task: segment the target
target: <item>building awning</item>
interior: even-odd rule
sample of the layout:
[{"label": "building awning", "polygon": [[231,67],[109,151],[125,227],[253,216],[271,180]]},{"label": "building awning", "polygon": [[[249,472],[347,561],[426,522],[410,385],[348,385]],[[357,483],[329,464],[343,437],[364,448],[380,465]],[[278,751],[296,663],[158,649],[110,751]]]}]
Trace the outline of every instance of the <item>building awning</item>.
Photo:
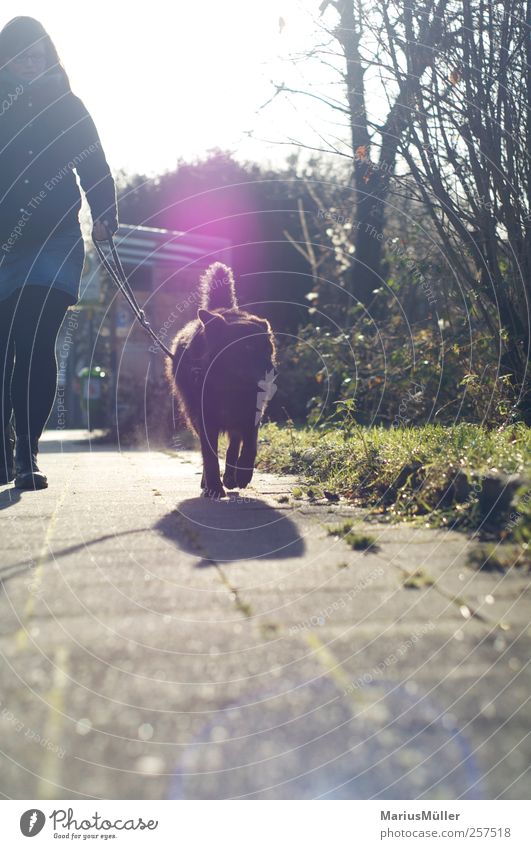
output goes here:
[{"label": "building awning", "polygon": [[[159,269],[163,275],[160,279],[172,279],[177,272],[198,265],[205,268],[213,262],[221,261],[231,265],[231,242],[226,239],[157,228],[121,224],[114,238],[118,254],[133,289],[151,288],[151,283],[146,283],[146,276],[151,282],[154,269]],[[99,302],[103,270],[93,246],[89,244],[86,256],[85,266],[80,285],[80,302],[86,305]],[[108,248],[105,244],[102,249],[108,254]]]},{"label": "building awning", "polygon": [[121,224],[115,236],[115,242],[122,264],[136,266],[140,264],[149,265],[171,265],[176,270],[197,262],[207,265],[216,260],[220,260],[230,264],[230,242],[222,238],[199,235],[193,233]]}]

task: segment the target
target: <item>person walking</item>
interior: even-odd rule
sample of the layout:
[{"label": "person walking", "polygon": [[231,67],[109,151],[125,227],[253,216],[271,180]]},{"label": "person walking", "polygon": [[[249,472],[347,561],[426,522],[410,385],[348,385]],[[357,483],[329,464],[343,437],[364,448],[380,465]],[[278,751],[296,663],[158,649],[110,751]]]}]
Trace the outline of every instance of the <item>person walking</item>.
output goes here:
[{"label": "person walking", "polygon": [[82,101],[73,93],[53,42],[40,22],[22,15],[9,21],[0,32],[0,389],[1,419],[0,446],[0,485],[13,481],[21,489],[42,489],[48,485],[47,478],[37,465],[38,443],[53,405],[57,383],[56,338],[68,307],[77,303],[84,260],[84,247],[79,221],[81,202],[76,173],[87,198],[93,221],[92,239],[103,240],[118,229],[115,185],[94,122]]}]

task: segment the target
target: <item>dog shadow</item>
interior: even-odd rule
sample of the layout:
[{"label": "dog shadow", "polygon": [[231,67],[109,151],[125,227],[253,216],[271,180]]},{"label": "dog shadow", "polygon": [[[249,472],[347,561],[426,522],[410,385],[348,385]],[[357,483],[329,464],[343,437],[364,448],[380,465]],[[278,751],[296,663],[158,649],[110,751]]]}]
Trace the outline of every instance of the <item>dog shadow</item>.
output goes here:
[{"label": "dog shadow", "polygon": [[156,523],[153,527],[181,549],[200,558],[195,567],[206,567],[222,563],[254,559],[284,559],[300,557],[304,554],[305,544],[296,525],[285,512],[277,510],[261,499],[232,492],[230,498],[217,501],[200,497],[184,500],[173,510]]}]

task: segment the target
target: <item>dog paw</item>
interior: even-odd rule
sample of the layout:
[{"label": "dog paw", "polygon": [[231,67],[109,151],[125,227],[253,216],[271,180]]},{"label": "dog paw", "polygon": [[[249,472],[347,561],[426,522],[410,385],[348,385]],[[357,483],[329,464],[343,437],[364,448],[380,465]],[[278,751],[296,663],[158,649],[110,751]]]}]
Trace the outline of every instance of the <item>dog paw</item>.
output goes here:
[{"label": "dog paw", "polygon": [[202,489],[202,497],[209,498],[209,499],[218,500],[225,497],[226,493],[222,486],[221,485],[210,488],[206,487]]},{"label": "dog paw", "polygon": [[236,485],[240,488],[244,488],[251,482],[253,475],[254,468],[241,468],[239,466],[236,470]]},{"label": "dog paw", "polygon": [[223,482],[224,486],[228,489],[235,489],[238,485],[236,481],[235,470],[231,469],[225,471],[223,477]]}]

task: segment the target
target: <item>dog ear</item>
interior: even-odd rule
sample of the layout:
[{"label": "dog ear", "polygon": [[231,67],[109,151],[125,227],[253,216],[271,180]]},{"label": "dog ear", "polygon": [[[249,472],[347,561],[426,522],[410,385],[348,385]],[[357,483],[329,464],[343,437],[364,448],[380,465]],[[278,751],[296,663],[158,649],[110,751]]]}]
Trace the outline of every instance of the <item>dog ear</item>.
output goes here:
[{"label": "dog ear", "polygon": [[214,313],[209,311],[205,309],[198,309],[197,317],[205,327],[209,324],[209,329],[219,328],[226,323],[223,317],[218,313]]}]

